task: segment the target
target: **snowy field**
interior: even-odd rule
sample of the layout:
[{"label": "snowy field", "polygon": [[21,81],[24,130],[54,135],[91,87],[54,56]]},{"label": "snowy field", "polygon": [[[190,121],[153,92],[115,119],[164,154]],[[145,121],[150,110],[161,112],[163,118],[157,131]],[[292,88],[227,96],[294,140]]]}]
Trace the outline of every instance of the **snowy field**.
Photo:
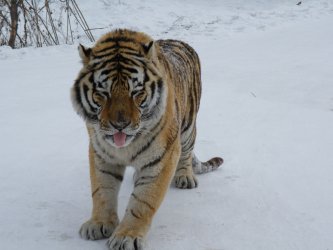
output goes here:
[{"label": "snowy field", "polygon": [[[299,7],[294,0],[212,0],[155,1],[105,0],[103,1],[78,1],[90,26],[106,29],[94,31],[96,36],[117,27],[128,27],[143,31],[156,38],[177,38],[189,42],[200,54],[203,71],[203,93],[198,123],[197,154],[202,160],[221,155],[226,161],[218,171],[199,177],[199,188],[191,190],[181,190],[171,187],[154,220],[147,238],[146,249],[157,250],[333,250],[333,0],[306,0]],[[78,233],[79,226],[91,215],[91,200],[88,161],[88,142],[84,124],[71,107],[69,92],[80,66],[76,45],[63,45],[49,48],[12,50],[7,47],[0,47],[0,153],[0,249],[7,250],[27,249],[32,250],[91,250],[106,249],[105,240],[93,242],[80,239]],[[133,185],[132,178],[133,170],[128,168],[119,197],[119,215],[123,215]]]}]

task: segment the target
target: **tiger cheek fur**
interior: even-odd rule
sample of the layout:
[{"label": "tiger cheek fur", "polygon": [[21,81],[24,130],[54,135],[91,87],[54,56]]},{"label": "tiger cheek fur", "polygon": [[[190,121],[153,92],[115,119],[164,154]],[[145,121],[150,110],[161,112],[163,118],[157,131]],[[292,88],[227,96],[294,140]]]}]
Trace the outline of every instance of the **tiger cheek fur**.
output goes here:
[{"label": "tiger cheek fur", "polygon": [[[172,180],[177,188],[195,188],[199,184],[194,173],[204,173],[215,169],[224,161],[220,158],[216,157],[206,162],[200,162],[193,153],[193,149],[196,136],[196,118],[199,107],[201,93],[200,64],[199,59],[193,48],[183,42],[175,40],[159,40],[155,41],[146,34],[127,30],[116,30],[101,37],[93,48],[86,48],[80,45],[79,50],[83,65],[71,91],[72,102],[75,110],[85,120],[90,140],[89,153],[91,189],[93,203],[92,216],[80,229],[80,236],[86,239],[94,240],[110,237],[108,243],[109,249],[143,249],[143,240]],[[128,165],[135,167],[134,187],[124,216],[120,222],[117,213],[118,194],[125,170]]]}]

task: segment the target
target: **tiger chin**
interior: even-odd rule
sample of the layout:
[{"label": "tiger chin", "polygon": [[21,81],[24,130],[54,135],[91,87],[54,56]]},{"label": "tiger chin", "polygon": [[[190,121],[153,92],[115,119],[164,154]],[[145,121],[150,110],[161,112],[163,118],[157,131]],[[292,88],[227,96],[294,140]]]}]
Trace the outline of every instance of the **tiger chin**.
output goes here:
[{"label": "tiger chin", "polygon": [[[71,91],[71,98],[75,110],[85,121],[89,137],[89,153],[91,188],[93,206],[91,218],[81,226],[80,233],[82,238],[90,240],[109,238],[107,244],[110,249],[143,249],[143,241],[150,227],[153,217],[160,205],[171,182],[178,188],[189,189],[198,187],[196,175],[214,170],[223,163],[223,158],[216,157],[206,162],[199,161],[193,152],[196,135],[196,121],[201,95],[201,82],[200,63],[197,53],[186,43],[176,40],[155,40],[143,33],[123,29],[119,29],[103,35],[91,49],[79,45],[79,52],[83,66],[76,79]],[[134,188],[131,194],[124,217],[120,221],[117,212],[118,194],[126,166],[132,166],[137,170],[134,179]]]}]

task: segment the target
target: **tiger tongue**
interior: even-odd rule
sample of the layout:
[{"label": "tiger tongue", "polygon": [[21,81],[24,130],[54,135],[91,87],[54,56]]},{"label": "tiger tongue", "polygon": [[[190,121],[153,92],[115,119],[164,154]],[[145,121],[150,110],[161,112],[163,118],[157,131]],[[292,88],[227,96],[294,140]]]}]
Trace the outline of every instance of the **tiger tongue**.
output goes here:
[{"label": "tiger tongue", "polygon": [[117,147],[121,147],[124,146],[126,139],[126,134],[121,132],[117,132],[117,133],[113,135],[113,138],[115,143]]}]

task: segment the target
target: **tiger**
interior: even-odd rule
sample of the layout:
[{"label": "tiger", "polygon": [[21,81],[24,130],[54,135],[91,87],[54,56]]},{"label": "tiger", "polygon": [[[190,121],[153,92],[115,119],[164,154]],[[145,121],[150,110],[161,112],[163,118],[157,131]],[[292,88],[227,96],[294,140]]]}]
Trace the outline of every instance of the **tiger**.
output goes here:
[{"label": "tiger", "polygon": [[[108,238],[107,244],[109,248],[114,250],[123,249],[127,250],[144,248],[144,240],[152,222],[153,217],[163,200],[169,185],[173,182],[176,188],[190,189],[198,187],[198,181],[195,175],[215,170],[223,163],[223,159],[217,156],[206,162],[200,162],[193,152],[196,135],[196,121],[201,95],[201,68],[199,58],[195,50],[186,43],[178,40],[154,40],[147,34],[127,29],[116,29],[102,36],[91,49],[80,44],[78,48],[83,67],[80,71],[71,89],[71,99],[75,110],[85,121],[89,137],[89,158],[92,201],[93,205],[91,218],[81,226],[79,233],[82,238],[89,240]],[[134,186],[123,218],[120,222],[117,213],[118,194],[126,166],[135,167]]]}]

